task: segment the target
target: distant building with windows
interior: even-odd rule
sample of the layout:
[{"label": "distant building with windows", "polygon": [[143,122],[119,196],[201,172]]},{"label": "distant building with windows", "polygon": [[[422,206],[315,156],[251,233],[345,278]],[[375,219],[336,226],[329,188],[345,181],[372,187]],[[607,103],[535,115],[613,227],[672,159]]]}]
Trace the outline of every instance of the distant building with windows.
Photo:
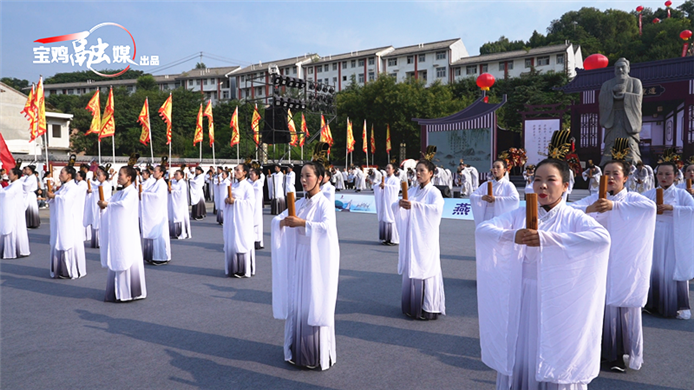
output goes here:
[{"label": "distant building with windows", "polygon": [[423,80],[428,87],[437,80],[447,85],[449,79],[450,68],[453,63],[461,59],[469,56],[466,48],[460,38],[397,48],[384,56],[385,64],[383,72],[395,78],[397,82],[402,82],[411,77],[418,80]]},{"label": "distant building with windows", "polygon": [[233,70],[229,72],[225,75],[235,86],[234,94],[230,97],[233,99],[246,100],[260,100],[268,104],[270,95],[272,97],[270,74],[270,67],[276,67],[280,74],[298,78],[303,78],[303,65],[311,62],[319,58],[317,54],[307,54],[301,57],[296,57],[263,63],[261,62],[246,67]]},{"label": "distant building with windows", "polygon": [[353,75],[355,81],[363,86],[366,82],[375,80],[385,67],[385,60],[382,58],[396,49],[390,46],[371,49],[356,51],[342,54],[325,56],[319,59],[303,65],[305,80],[334,86],[336,91],[340,91],[347,87],[351,82]]},{"label": "distant building with windows", "polygon": [[576,76],[576,68],[583,69],[583,59],[580,46],[575,46],[568,41],[564,44],[555,45],[525,50],[520,50],[474,56],[459,59],[451,64],[452,71],[451,80],[455,81],[465,78],[478,76],[483,73],[490,73],[497,79],[518,77],[534,69],[540,72],[553,71],[559,73],[566,73],[570,79]]}]

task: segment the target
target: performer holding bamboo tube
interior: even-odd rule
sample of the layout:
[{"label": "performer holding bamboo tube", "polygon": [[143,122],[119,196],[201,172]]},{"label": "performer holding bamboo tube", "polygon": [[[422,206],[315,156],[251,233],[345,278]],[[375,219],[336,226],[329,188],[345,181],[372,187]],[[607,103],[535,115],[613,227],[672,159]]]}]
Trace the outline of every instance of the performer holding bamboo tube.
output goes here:
[{"label": "performer holding bamboo tube", "polygon": [[284,360],[297,366],[323,370],[330,368],[336,361],[335,326],[334,318],[337,293],[340,256],[334,205],[330,203],[319,189],[325,174],[325,166],[328,144],[320,141],[316,146],[313,160],[303,166],[300,180],[306,195],[295,204],[296,216],[289,216],[289,209],[272,219],[273,316],[285,320]]},{"label": "performer holding bamboo tube", "polygon": [[518,208],[520,202],[518,193],[514,184],[510,182],[506,174],[508,168],[506,160],[498,159],[493,162],[491,170],[492,177],[488,180],[487,185],[478,187],[470,196],[471,207],[476,225],[507,212]]},{"label": "performer holding bamboo tube", "polygon": [[478,311],[482,362],[497,371],[497,388],[516,389],[573,388],[585,390],[589,382],[598,375],[600,362],[600,337],[602,329],[602,311],[604,306],[610,237],[606,229],[584,213],[566,206],[561,196],[569,188],[570,168],[564,160],[547,158],[536,166],[533,188],[538,200],[529,206],[538,205],[538,228],[530,230],[533,221],[526,221],[528,210],[522,207],[480,223],[475,231],[476,249]]},{"label": "performer holding bamboo tube", "polygon": [[168,187],[164,179],[165,170],[160,166],[154,168],[153,176],[155,181],[140,193],[142,218],[141,218],[143,250],[143,259],[150,264],[159,265],[168,263],[171,259],[168,208]]},{"label": "performer holding bamboo tube", "polygon": [[[630,164],[623,160],[628,154],[628,143],[626,139],[618,138],[612,151],[613,160],[606,163],[602,170],[601,183],[600,196],[593,194],[578,201],[570,203],[571,207],[586,213],[607,229],[610,234],[611,240],[607,279],[606,301],[602,339],[602,360],[606,363],[606,367],[614,371],[625,371],[627,367],[636,370],[641,368],[643,361],[643,338],[641,312],[647,299],[653,252],[653,242],[656,217],[656,206],[653,201],[636,192],[629,192],[626,187],[629,178]],[[623,359],[624,354],[629,356],[627,362]]]},{"label": "performer holding bamboo tube", "polygon": [[653,261],[650,282],[650,288],[646,310],[652,313],[657,313],[665,317],[675,317],[679,319],[691,319],[688,281],[694,277],[694,240],[690,239],[694,236],[694,198],[686,191],[673,185],[677,169],[676,165],[672,160],[663,158],[656,167],[656,176],[658,188],[647,191],[643,195],[656,202],[658,210],[656,218],[653,252]]},{"label": "performer holding bamboo tube", "polygon": [[694,196],[693,181],[694,183],[694,155],[688,159],[688,165],[685,166],[683,170],[684,176],[684,181],[678,185],[678,187],[687,191],[690,195]]},{"label": "performer holding bamboo tube", "polygon": [[430,160],[436,151],[428,148],[428,154],[416,164],[416,176],[417,184],[403,194],[403,199],[395,202],[391,205],[394,215],[395,223],[400,237],[398,263],[398,273],[402,275],[401,307],[404,314],[415,319],[434,320],[440,315],[445,315],[445,297],[440,257],[439,234],[439,227],[443,213],[444,201],[440,191],[431,182],[436,168]]},{"label": "performer holding bamboo tube", "polygon": [[[103,214],[103,210],[98,205],[98,201],[106,201],[111,198],[112,189],[111,184],[108,180],[108,171],[110,167],[110,163],[105,166],[98,166],[95,175],[96,180],[88,191],[87,205],[91,210],[88,214],[85,210],[85,215],[89,215],[89,220],[84,222],[92,227],[91,235],[90,248],[99,248],[99,235],[101,216]],[[97,193],[94,193],[95,188]]]},{"label": "performer holding bamboo tube", "polygon": [[225,261],[225,275],[231,277],[250,277],[255,275],[255,246],[254,219],[255,197],[253,185],[247,180],[250,168],[247,164],[239,164],[234,169],[235,182],[228,187],[223,211],[224,219],[223,229]]}]

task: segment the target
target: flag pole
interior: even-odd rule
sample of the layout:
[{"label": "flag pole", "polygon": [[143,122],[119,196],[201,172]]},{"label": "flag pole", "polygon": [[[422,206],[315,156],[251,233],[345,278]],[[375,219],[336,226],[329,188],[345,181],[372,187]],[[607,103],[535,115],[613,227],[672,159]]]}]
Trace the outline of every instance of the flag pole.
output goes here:
[{"label": "flag pole", "polygon": [[[99,165],[102,165],[101,158],[101,141],[99,137],[98,142],[98,151]],[[100,134],[99,135],[100,137]]]},{"label": "flag pole", "polygon": [[115,166],[116,161],[115,160],[115,134],[113,134],[112,137],[112,147],[113,165]]},{"label": "flag pole", "polygon": [[200,148],[199,157],[200,155],[199,160],[201,164],[202,161],[202,146],[203,142],[201,140],[200,144]]},{"label": "flag pole", "polygon": [[153,166],[154,164],[154,160],[153,149],[151,137],[151,130],[150,133],[150,140],[149,140],[151,155],[151,162]]},{"label": "flag pole", "polygon": [[236,148],[237,150],[237,165],[240,164],[239,151],[239,143],[236,144],[237,148]]},{"label": "flag pole", "polygon": [[47,129],[45,133],[44,131],[44,141],[46,156],[46,172],[50,171],[49,170],[49,159],[48,154]]},{"label": "flag pole", "polygon": [[213,141],[212,147],[213,161],[213,165],[216,166],[215,152],[214,143]]}]

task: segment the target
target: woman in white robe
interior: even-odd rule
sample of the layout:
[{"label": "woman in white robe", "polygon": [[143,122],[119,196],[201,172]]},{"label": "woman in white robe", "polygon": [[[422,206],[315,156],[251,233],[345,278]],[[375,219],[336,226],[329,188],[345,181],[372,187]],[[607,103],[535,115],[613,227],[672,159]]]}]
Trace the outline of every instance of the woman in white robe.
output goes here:
[{"label": "woman in white robe", "polygon": [[354,180],[355,192],[359,192],[367,189],[366,182],[366,174],[358,167],[356,167],[355,170],[354,176]]},{"label": "woman in white robe", "polygon": [[115,193],[109,201],[99,201],[97,205],[104,210],[101,218],[100,237],[101,246],[100,251],[102,267],[108,268],[106,293],[104,301],[109,302],[122,302],[146,298],[147,296],[142,248],[139,244],[140,238],[137,210],[139,201],[138,190],[133,182],[136,178],[136,171],[130,166],[123,166],[118,173],[118,184],[124,188]]},{"label": "woman in white robe", "polygon": [[395,215],[392,206],[398,199],[399,193],[401,189],[401,183],[398,176],[394,175],[394,168],[392,164],[386,165],[386,175],[382,181],[374,188],[374,193],[377,216],[379,223],[379,239],[385,245],[395,245],[399,243],[399,239],[397,227],[395,223]]},{"label": "woman in white robe", "polygon": [[599,192],[600,177],[602,174],[601,168],[597,166],[593,166],[585,170],[582,174],[583,179],[588,182],[588,188],[591,195]]},{"label": "woman in white robe", "polygon": [[[694,163],[687,165],[683,170],[684,174],[684,177],[683,182],[676,186],[679,188],[687,191],[690,195],[694,196]],[[693,184],[691,189],[687,190],[687,180],[691,180]]]},{"label": "woman in white robe", "polygon": [[325,177],[321,186],[321,191],[331,204],[335,205],[335,193],[336,189],[331,182],[331,172],[328,170],[325,171]]},{"label": "woman in white robe", "polygon": [[[662,214],[657,215],[653,251],[653,262],[650,281],[650,288],[646,310],[652,313],[657,313],[665,317],[675,317],[679,319],[690,319],[691,315],[689,299],[689,280],[694,278],[694,240],[690,239],[694,236],[694,198],[687,192],[673,185],[677,169],[674,163],[660,163],[657,168],[656,178],[658,183],[658,187],[663,189],[663,205],[657,205],[658,209]],[[642,194],[652,200],[656,200],[657,187]]]},{"label": "woman in white robe", "polygon": [[204,173],[201,167],[195,167],[195,176],[189,179],[190,189],[191,219],[200,220],[206,217],[206,207],[203,188],[204,184]]},{"label": "woman in white robe", "polygon": [[324,176],[324,168],[321,163],[309,162],[303,166],[301,173],[301,183],[306,195],[296,203],[296,217],[287,216],[287,210],[272,220],[272,252],[273,318],[285,320],[284,360],[298,366],[326,370],[336,363],[335,324],[334,317],[338,286],[340,254],[334,207],[320,191],[320,184]]},{"label": "woman in white robe", "polygon": [[544,160],[536,167],[534,189],[539,196],[538,230],[526,229],[526,208],[519,208],[482,223],[476,229],[477,296],[482,362],[497,371],[497,389],[558,390],[587,390],[587,384],[600,373],[600,342],[603,320],[610,239],[608,231],[585,213],[566,206],[561,196],[568,188],[569,168],[565,161],[557,160]]},{"label": "woman in white robe", "polygon": [[488,195],[488,186],[486,183],[478,187],[470,196],[470,201],[474,219],[476,226],[482,222],[516,209],[519,207],[519,195],[514,184],[510,182],[506,174],[507,170],[507,164],[505,160],[498,160],[494,161],[491,169],[492,177],[492,195]]},{"label": "woman in white robe", "polygon": [[21,175],[19,168],[13,168],[8,170],[8,174],[10,183],[7,187],[0,187],[0,259],[13,259],[19,257],[30,256],[30,251],[25,214],[25,203],[23,189],[23,183],[20,179]]},{"label": "woman in white robe", "polygon": [[225,222],[223,228],[225,263],[225,275],[231,277],[250,277],[255,275],[255,249],[254,212],[256,201],[253,185],[247,179],[250,168],[245,164],[239,164],[234,169],[235,183],[231,185],[231,198],[226,194],[224,205]]},{"label": "woman in white robe", "polygon": [[168,210],[168,188],[167,184],[163,178],[164,173],[162,167],[158,166],[155,169],[153,174],[155,182],[141,193],[142,226],[143,256],[144,260],[151,264],[158,265],[168,263],[171,259],[169,227]]},{"label": "woman in white robe", "polygon": [[398,260],[398,273],[402,275],[402,312],[415,319],[436,320],[439,314],[445,315],[445,296],[440,257],[439,228],[443,212],[444,200],[439,190],[431,183],[435,168],[434,164],[427,160],[420,160],[416,166],[416,177],[418,185],[408,189],[408,200],[401,199],[393,202],[391,206],[400,240]]},{"label": "woman in white robe", "polygon": [[107,180],[108,176],[107,169],[102,166],[98,166],[96,173],[96,181],[92,181],[92,189],[88,190],[88,194],[85,201],[87,206],[91,208],[89,215],[91,219],[87,221],[91,229],[91,237],[90,248],[99,248],[99,234],[101,215],[104,213],[97,203],[100,199],[99,190],[100,186],[104,195],[104,200],[108,201],[110,199],[112,192],[112,188],[111,183]]},{"label": "woman in white robe", "polygon": [[275,168],[275,172],[268,177],[268,193],[271,200],[271,215],[279,215],[286,207],[284,185],[284,175],[281,171],[280,166],[276,164]]},{"label": "woman in white robe", "polygon": [[213,185],[214,191],[214,200],[216,212],[216,220],[218,224],[222,225],[224,221],[223,211],[224,209],[224,199],[226,198],[227,188],[231,183],[228,176],[228,172],[222,170],[220,174],[215,177]]},{"label": "woman in white robe", "polygon": [[334,186],[336,191],[340,191],[345,189],[345,186],[344,175],[338,170],[333,173],[333,175],[335,182]]},{"label": "woman in white robe", "polygon": [[625,371],[626,367],[623,356],[628,354],[628,367],[639,371],[643,362],[643,339],[641,309],[647,302],[653,253],[653,244],[656,216],[656,206],[654,202],[636,192],[629,192],[625,186],[628,182],[629,164],[622,161],[610,161],[604,167],[603,174],[608,178],[607,199],[599,199],[598,194],[593,194],[578,201],[570,203],[570,207],[583,211],[592,217],[609,231],[611,239],[611,243],[608,267],[605,314],[602,339],[602,358],[607,367],[615,371]]},{"label": "woman in white robe", "polygon": [[82,223],[83,228],[81,229],[82,237],[82,241],[91,241],[91,228],[84,226],[84,222],[86,211],[86,207],[88,191],[89,186],[87,185],[86,172],[82,171],[77,171],[76,178],[76,182],[81,191],[80,192],[80,198],[78,201],[82,206],[80,211],[78,215],[76,216]]},{"label": "woman in white robe", "polygon": [[35,174],[35,168],[32,164],[23,168],[24,177],[21,177],[25,199],[25,215],[27,228],[32,229],[38,228],[40,225],[40,219],[36,192],[38,188],[38,180]]},{"label": "woman in white robe", "polygon": [[249,174],[253,187],[255,200],[253,217],[254,223],[255,242],[254,245],[256,250],[263,249],[264,245],[263,231],[264,231],[263,211],[264,207],[264,182],[260,168],[252,168]]},{"label": "woman in white robe", "polygon": [[86,266],[84,246],[82,220],[81,215],[83,211],[84,199],[81,189],[75,181],[76,172],[74,168],[67,166],[60,171],[59,179],[63,183],[57,192],[48,192],[50,211],[50,229],[51,233],[50,240],[50,259],[51,263],[50,274],[52,278],[65,278],[76,279],[86,275]]},{"label": "woman in white robe", "polygon": [[188,210],[188,187],[183,177],[183,171],[177,170],[174,174],[174,179],[170,181],[170,203],[169,228],[171,238],[184,239],[192,238],[190,223],[190,216]]}]

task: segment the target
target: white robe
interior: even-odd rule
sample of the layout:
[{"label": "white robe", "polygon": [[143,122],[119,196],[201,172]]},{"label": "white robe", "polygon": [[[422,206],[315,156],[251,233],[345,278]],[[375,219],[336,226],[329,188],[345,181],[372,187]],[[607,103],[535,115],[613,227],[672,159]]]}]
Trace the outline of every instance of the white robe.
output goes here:
[{"label": "white robe", "polygon": [[139,199],[137,185],[132,184],[115,193],[108,202],[108,206],[104,210],[101,217],[100,238],[101,266],[109,269],[106,296],[115,295],[115,301],[126,301],[145,298],[147,294],[146,289],[142,249],[140,245],[140,237],[137,210]]},{"label": "white robe", "polygon": [[582,174],[582,176],[585,181],[589,181],[589,188],[590,194],[594,194],[599,193],[600,176],[602,176],[602,172],[600,167],[595,166],[596,172],[591,179],[588,176],[590,169],[586,169]]},{"label": "white robe", "polygon": [[[26,211],[27,227],[36,228],[40,222],[38,204],[36,193],[38,189],[38,182],[36,176],[32,174],[21,178],[24,194],[24,208]],[[34,226],[30,226],[33,222]]]},{"label": "white robe", "polygon": [[255,197],[254,214],[253,221],[254,219],[254,227],[255,237],[254,241],[257,242],[259,247],[262,248],[264,247],[264,240],[263,236],[264,226],[263,216],[264,202],[264,196],[263,192],[264,180],[260,178],[253,183],[254,197]]},{"label": "white robe", "polygon": [[88,187],[87,182],[83,180],[81,181],[76,181],[77,185],[80,190],[79,195],[77,202],[82,206],[78,210],[76,217],[82,224],[83,228],[80,229],[82,241],[91,240],[91,229],[88,229],[83,225],[85,213],[85,209]]},{"label": "white robe", "polygon": [[296,193],[295,183],[296,181],[296,173],[292,171],[293,172],[289,172],[284,176],[285,186],[285,195],[290,192],[292,192]]},{"label": "white robe", "polygon": [[85,216],[88,214],[91,219],[86,219],[82,222],[87,226],[91,226],[92,230],[92,238],[95,234],[98,238],[98,232],[100,228],[100,224],[101,216],[103,212],[97,203],[100,199],[99,191],[99,187],[103,187],[104,198],[105,202],[110,200],[112,193],[111,183],[108,180],[101,183],[95,180],[92,184],[92,193],[87,195],[85,199],[85,207],[88,207],[91,211],[87,212],[85,208]]},{"label": "white robe", "polygon": [[204,174],[199,174],[189,179],[190,187],[190,199],[191,205],[196,205],[201,202],[205,203],[204,202],[204,193],[203,189],[204,183]]},{"label": "white robe", "polygon": [[392,206],[395,203],[399,201],[399,193],[401,189],[401,183],[398,177],[394,175],[389,176],[385,176],[385,181],[383,190],[379,185],[374,186],[374,194],[376,211],[379,224],[379,230],[384,228],[389,229],[391,234],[390,241],[395,244],[399,243],[399,239],[397,227],[395,219],[396,214]]},{"label": "white robe", "polygon": [[0,259],[13,259],[19,257],[30,256],[30,251],[25,214],[25,200],[23,190],[23,182],[17,179],[4,188],[0,188]]},{"label": "white robe", "polygon": [[331,204],[335,205],[335,188],[329,181],[327,182],[321,186],[321,191]]},{"label": "white robe", "polygon": [[411,209],[407,210],[399,206],[399,200],[394,201],[391,205],[400,241],[398,260],[398,273],[403,275],[403,282],[407,279],[413,279],[425,281],[422,309],[429,313],[439,313],[445,315],[445,298],[440,257],[439,231],[444,205],[444,200],[439,190],[430,182],[423,189],[418,185],[408,190],[408,199],[411,203]]},{"label": "white robe", "polygon": [[284,174],[281,172],[274,172],[268,179],[268,192],[270,199],[279,199],[284,198],[285,194],[284,189]]},{"label": "white robe", "polygon": [[366,184],[366,176],[364,172],[360,169],[356,169],[355,172],[354,184],[356,190],[365,190],[367,189]]},{"label": "white robe", "polygon": [[478,170],[474,167],[468,167],[467,170],[469,170],[472,180],[472,191],[476,191],[479,186],[479,174]]},{"label": "white robe", "polygon": [[[688,296],[689,292],[688,281],[694,277],[694,240],[690,239],[694,236],[694,198],[684,190],[671,186],[663,192],[663,202],[673,206],[674,210],[668,210],[656,216],[656,225],[653,252],[653,264],[651,274],[651,289],[646,307],[650,310],[654,310],[667,317],[675,317],[678,310],[685,310],[690,308],[681,307],[682,301],[689,301]],[[642,194],[652,200],[656,200],[656,188]],[[682,294],[678,293],[678,289],[683,289]]]},{"label": "white robe", "polygon": [[332,176],[335,180],[335,189],[338,190],[343,190],[346,188],[345,185],[345,180],[343,175],[341,172],[337,172]]},{"label": "white robe", "polygon": [[476,189],[470,196],[470,201],[474,219],[476,226],[485,221],[501,215],[507,212],[517,209],[520,203],[519,196],[514,184],[510,182],[505,175],[501,180],[492,179],[492,190],[495,200],[492,204],[481,199],[484,195],[488,195],[488,188],[486,183]]},{"label": "white robe", "polygon": [[335,310],[338,286],[340,254],[334,207],[320,192],[310,198],[301,198],[296,203],[297,217],[306,219],[306,227],[280,227],[280,222],[287,217],[287,210],[272,220],[272,286],[273,318],[286,320],[284,348],[285,360],[295,360],[299,358],[292,355],[292,344],[301,341],[294,338],[305,323],[310,327],[320,327],[318,340],[320,355],[318,359],[321,369],[327,369],[336,362],[335,327]]},{"label": "white robe", "polygon": [[193,238],[190,227],[190,216],[188,210],[188,187],[185,180],[179,180],[171,179],[171,193],[169,194],[170,200],[169,219],[172,224],[181,223],[181,234],[176,238],[181,239]]},{"label": "white robe", "polygon": [[83,235],[82,216],[84,201],[82,190],[74,180],[70,180],[62,185],[59,190],[55,192],[55,198],[49,200],[50,210],[50,219],[51,235],[50,240],[51,252],[51,267],[50,274],[52,278],[64,277],[74,279],[86,276],[86,266]]},{"label": "white robe", "polygon": [[526,209],[522,207],[482,223],[476,228],[477,290],[482,362],[498,372],[497,384],[511,387],[514,382],[513,374],[528,371],[526,379],[532,388],[538,382],[550,382],[563,385],[580,384],[585,385],[598,375],[600,368],[600,352],[610,240],[608,231],[592,218],[579,211],[566,206],[563,201],[548,212],[540,207],[538,215],[541,247],[529,247],[514,243],[516,231],[525,228]]},{"label": "white robe", "polygon": [[250,277],[255,274],[255,251],[254,244],[256,235],[254,229],[254,212],[256,201],[254,189],[252,184],[246,179],[232,184],[232,194],[235,203],[231,204],[224,203],[224,208],[225,222],[223,226],[224,247],[225,257],[225,272],[227,276],[231,276],[233,272],[231,265],[236,259],[238,255],[243,255],[244,267],[245,272],[243,276]]},{"label": "white robe", "polygon": [[168,210],[168,186],[163,177],[147,187],[141,194],[142,224],[142,238],[145,240],[151,240],[152,248],[152,261],[170,261],[171,257],[169,227]]}]

